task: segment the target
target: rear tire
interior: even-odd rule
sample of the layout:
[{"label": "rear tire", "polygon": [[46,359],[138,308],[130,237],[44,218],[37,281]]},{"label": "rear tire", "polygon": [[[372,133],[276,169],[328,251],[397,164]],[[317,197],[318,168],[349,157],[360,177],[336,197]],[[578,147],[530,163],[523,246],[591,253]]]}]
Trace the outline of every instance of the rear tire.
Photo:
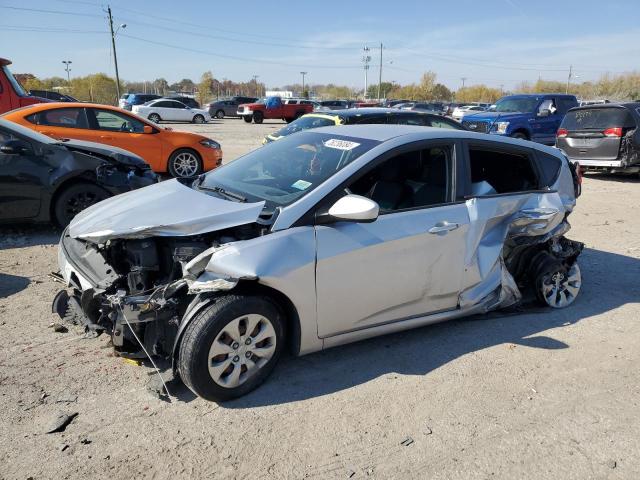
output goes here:
[{"label": "rear tire", "polygon": [[190,149],[178,149],[171,154],[168,163],[168,172],[175,178],[186,178],[199,175],[203,170],[202,160],[196,152]]},{"label": "rear tire", "polygon": [[227,295],[217,299],[211,304],[198,313],[187,327],[180,343],[177,366],[180,376],[185,385],[197,395],[211,401],[225,401],[245,395],[263,383],[273,370],[283,350],[285,335],[285,319],[280,309],[270,298],[262,296],[238,295]]},{"label": "rear tire", "polygon": [[247,123],[251,123],[252,121],[252,116],[249,116],[245,115],[244,117],[243,115],[243,120]]},{"label": "rear tire", "polygon": [[76,215],[86,208],[112,196],[109,192],[96,184],[83,182],[74,184],[64,189],[56,198],[53,208],[53,214],[55,222],[62,228],[66,227]]},{"label": "rear tire", "polygon": [[203,124],[205,123],[205,119],[203,115],[198,114],[193,117],[192,123],[199,124]]},{"label": "rear tire", "polygon": [[223,110],[219,110],[215,113],[215,117],[218,119],[223,119],[225,115]]},{"label": "rear tire", "polygon": [[264,116],[261,111],[260,113],[259,111],[253,113],[253,119],[254,123],[259,124],[263,123],[264,117]]},{"label": "rear tire", "polygon": [[148,118],[149,120],[156,124],[160,123],[161,119],[161,118],[158,114],[154,113],[153,113],[148,116]]}]

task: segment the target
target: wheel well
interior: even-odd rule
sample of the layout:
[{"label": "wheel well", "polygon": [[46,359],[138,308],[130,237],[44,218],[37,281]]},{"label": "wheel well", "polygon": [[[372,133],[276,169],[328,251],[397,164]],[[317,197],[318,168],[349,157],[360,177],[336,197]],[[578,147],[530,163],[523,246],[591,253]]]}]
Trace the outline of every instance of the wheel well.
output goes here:
[{"label": "wheel well", "polygon": [[529,133],[526,129],[522,128],[520,128],[516,130],[510,135],[512,136],[518,133],[521,133],[526,136],[526,137],[529,141],[531,137]]},{"label": "wheel well", "polygon": [[181,147],[177,148],[169,154],[167,161],[167,172],[170,172],[169,167],[169,163],[171,158],[177,151],[181,150],[185,150],[190,151],[190,152],[195,154],[196,156],[204,166],[202,156],[195,149],[187,147]]},{"label": "wheel well", "polygon": [[91,175],[92,174],[88,172],[83,175],[73,177],[64,181],[57,187],[52,196],[49,206],[49,218],[53,220],[54,218],[54,213],[55,205],[57,200],[64,190],[72,186],[77,184],[88,183],[93,184],[99,186],[95,177]]},{"label": "wheel well", "polygon": [[301,334],[300,320],[297,309],[289,298],[280,291],[251,280],[241,280],[239,283],[231,292],[244,294],[263,295],[272,299],[282,310],[286,319],[285,329],[287,337],[286,341],[290,351],[293,355],[297,356],[300,350]]}]

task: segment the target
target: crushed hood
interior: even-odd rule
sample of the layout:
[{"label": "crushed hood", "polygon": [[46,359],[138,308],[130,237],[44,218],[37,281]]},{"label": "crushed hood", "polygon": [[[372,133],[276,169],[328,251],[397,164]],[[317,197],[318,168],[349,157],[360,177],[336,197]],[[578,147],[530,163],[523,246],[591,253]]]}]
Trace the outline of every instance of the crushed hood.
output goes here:
[{"label": "crushed hood", "polygon": [[103,243],[111,239],[130,239],[160,236],[186,236],[206,233],[255,222],[258,218],[264,206],[264,202],[252,203],[242,203],[224,200],[190,188],[174,179],[112,197],[88,208],[76,216],[69,226],[69,235],[73,238],[81,239],[97,243]]}]

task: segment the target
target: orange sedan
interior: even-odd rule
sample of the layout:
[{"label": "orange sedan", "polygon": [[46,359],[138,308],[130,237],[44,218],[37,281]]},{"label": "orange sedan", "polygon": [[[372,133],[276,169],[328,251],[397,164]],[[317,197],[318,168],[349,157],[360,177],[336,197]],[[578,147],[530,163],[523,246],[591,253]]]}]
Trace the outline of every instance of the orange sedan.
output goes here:
[{"label": "orange sedan", "polygon": [[155,172],[162,173],[167,172],[175,177],[190,177],[212,169],[222,164],[222,151],[219,144],[213,140],[195,133],[175,131],[169,128],[165,128],[120,108],[98,104],[80,103],[41,103],[7,112],[1,117],[57,139],[71,138],[116,146],[140,155],[151,167]]}]

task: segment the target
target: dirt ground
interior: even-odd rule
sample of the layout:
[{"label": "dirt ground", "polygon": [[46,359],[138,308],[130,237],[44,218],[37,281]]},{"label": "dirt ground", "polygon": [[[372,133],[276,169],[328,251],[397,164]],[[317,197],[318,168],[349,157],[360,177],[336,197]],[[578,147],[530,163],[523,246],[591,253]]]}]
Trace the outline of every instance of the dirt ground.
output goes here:
[{"label": "dirt ground", "polygon": [[[298,358],[284,358],[266,384],[245,398],[219,405],[195,398],[186,388],[171,384],[174,400],[162,401],[147,389],[153,370],[113,357],[105,336],[86,340],[72,331],[57,334],[49,325],[56,320],[49,305],[59,286],[46,276],[56,269],[57,232],[47,227],[0,228],[0,334],[4,342],[0,354],[0,479],[150,478],[347,479],[351,478],[488,479],[638,479],[640,474],[640,181],[610,176],[588,178],[572,220],[570,236],[588,244],[581,258],[584,287],[578,300],[571,308],[505,316],[479,317],[417,329]],[[174,126],[207,133],[222,143],[227,161],[256,146],[265,133],[283,124],[246,125],[240,120],[225,119],[206,126]],[[78,414],[62,433],[44,433],[56,413]]]}]

